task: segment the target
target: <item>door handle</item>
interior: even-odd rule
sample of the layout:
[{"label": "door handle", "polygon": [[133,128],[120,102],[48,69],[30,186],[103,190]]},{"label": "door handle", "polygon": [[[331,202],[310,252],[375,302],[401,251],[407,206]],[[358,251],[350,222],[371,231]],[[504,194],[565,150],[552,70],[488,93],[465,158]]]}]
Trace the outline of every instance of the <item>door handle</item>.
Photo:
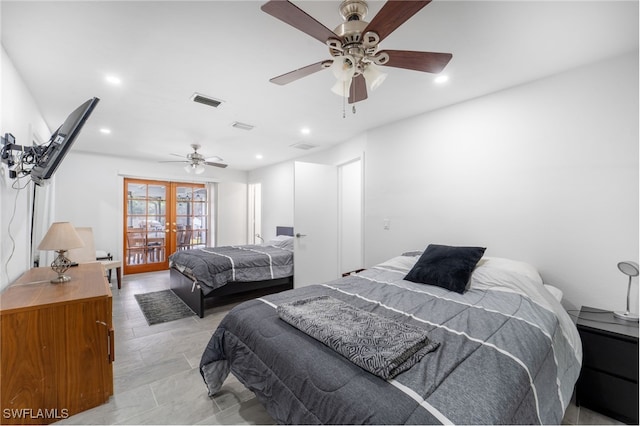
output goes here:
[{"label": "door handle", "polygon": [[306,234],[296,233],[295,237],[296,236],[298,238],[304,237],[307,236]]}]

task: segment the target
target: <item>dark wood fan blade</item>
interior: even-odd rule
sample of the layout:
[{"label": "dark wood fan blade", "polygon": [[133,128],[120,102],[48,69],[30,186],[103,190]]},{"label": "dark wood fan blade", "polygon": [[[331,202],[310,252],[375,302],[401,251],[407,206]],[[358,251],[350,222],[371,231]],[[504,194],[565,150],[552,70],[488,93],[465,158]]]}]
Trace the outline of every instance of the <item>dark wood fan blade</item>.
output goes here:
[{"label": "dark wood fan blade", "polygon": [[270,82],[280,85],[284,85],[292,82],[329,67],[334,61],[328,60],[324,61],[318,62],[270,79]]},{"label": "dark wood fan blade", "polygon": [[388,66],[432,73],[438,73],[442,71],[452,58],[452,54],[448,53],[421,52],[417,51],[390,50],[384,50],[379,53],[386,52],[389,56],[389,61],[383,65]]},{"label": "dark wood fan blade", "polygon": [[389,0],[376,15],[363,32],[372,31],[376,32],[379,36],[381,41],[385,38],[424,7],[432,1],[430,0],[417,1],[395,0]]},{"label": "dark wood fan blade", "polygon": [[227,164],[211,162],[205,161],[204,164],[211,166],[223,168],[226,168],[228,166]]},{"label": "dark wood fan blade", "polygon": [[359,74],[352,79],[348,101],[349,104],[351,104],[367,99],[368,95],[367,94],[366,80],[362,74]]},{"label": "dark wood fan blade", "polygon": [[339,37],[332,31],[292,3],[285,0],[271,0],[260,7],[263,11],[288,24],[324,43],[331,38],[339,39]]}]

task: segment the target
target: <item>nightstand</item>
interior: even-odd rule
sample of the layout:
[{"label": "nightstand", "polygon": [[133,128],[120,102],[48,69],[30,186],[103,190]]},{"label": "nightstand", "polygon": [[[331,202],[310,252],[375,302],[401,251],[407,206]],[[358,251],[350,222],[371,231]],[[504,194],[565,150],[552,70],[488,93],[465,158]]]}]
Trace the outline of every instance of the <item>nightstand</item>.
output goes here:
[{"label": "nightstand", "polygon": [[615,318],[612,312],[590,307],[583,306],[580,312],[577,324],[583,347],[583,360],[581,373],[577,383],[576,394],[576,402],[578,406],[584,406],[626,423],[638,424],[639,395],[638,388],[638,323],[629,322]]}]

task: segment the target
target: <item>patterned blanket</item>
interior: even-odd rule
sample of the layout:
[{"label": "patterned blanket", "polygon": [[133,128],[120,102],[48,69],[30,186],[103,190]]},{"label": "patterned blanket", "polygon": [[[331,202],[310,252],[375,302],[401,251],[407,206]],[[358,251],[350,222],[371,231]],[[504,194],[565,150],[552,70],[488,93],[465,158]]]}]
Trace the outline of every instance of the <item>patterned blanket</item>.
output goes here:
[{"label": "patterned blanket", "polygon": [[422,329],[362,310],[334,298],[326,296],[322,296],[280,305],[277,309],[280,318],[323,343],[362,368],[384,379],[389,379],[410,368],[424,356],[438,347],[439,343],[430,341],[426,332]]}]

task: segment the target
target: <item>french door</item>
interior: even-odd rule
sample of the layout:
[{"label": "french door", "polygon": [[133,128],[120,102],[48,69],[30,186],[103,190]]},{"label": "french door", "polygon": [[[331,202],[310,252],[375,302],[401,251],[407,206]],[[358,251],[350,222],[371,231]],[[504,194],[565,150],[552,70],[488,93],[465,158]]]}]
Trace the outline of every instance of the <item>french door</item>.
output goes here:
[{"label": "french door", "polygon": [[204,184],[182,183],[125,178],[124,183],[124,254],[124,274],[158,271],[168,269],[168,258],[174,251],[205,246],[209,240],[209,206],[207,190]]}]

